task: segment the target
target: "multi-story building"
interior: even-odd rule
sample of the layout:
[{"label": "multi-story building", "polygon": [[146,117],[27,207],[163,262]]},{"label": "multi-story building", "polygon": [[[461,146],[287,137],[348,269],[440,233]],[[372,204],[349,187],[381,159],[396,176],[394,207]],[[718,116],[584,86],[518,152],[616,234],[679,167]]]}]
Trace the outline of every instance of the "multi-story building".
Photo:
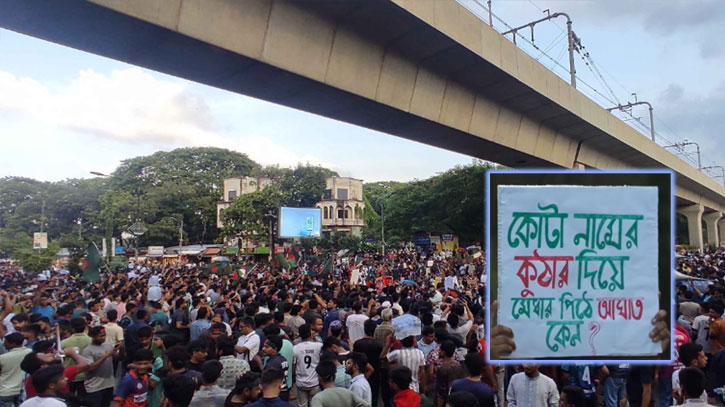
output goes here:
[{"label": "multi-story building", "polygon": [[222,201],[217,203],[217,227],[221,229],[224,225],[221,218],[221,213],[224,209],[228,208],[235,199],[242,195],[256,192],[261,190],[273,183],[271,179],[246,176],[242,177],[234,178],[228,178],[224,179],[224,184]]},{"label": "multi-story building", "polygon": [[365,225],[363,214],[364,209],[363,190],[363,181],[357,179],[346,177],[332,177],[326,179],[326,188],[323,196],[320,202],[315,206],[321,208],[322,214],[321,226],[323,235],[328,235],[332,232],[337,233],[346,233],[358,236],[362,236],[362,230]]}]

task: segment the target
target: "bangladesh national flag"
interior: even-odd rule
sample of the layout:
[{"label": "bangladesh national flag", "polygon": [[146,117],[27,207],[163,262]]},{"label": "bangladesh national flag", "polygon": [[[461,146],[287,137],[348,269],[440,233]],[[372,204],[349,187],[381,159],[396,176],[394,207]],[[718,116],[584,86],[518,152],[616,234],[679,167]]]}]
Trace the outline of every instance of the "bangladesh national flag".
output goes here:
[{"label": "bangladesh national flag", "polygon": [[308,264],[311,266],[315,266],[319,264],[320,263],[319,259],[315,254],[308,256]]},{"label": "bangladesh national flag", "polygon": [[231,267],[229,263],[227,262],[216,262],[211,265],[210,264],[209,272],[214,273],[212,274],[224,275],[229,274],[231,271]]},{"label": "bangladesh national flag", "polygon": [[332,274],[332,257],[328,257],[322,265],[322,271],[321,269],[319,276],[324,277],[328,276]]},{"label": "bangladesh national flag", "polygon": [[287,260],[284,255],[285,254],[279,253],[278,253],[274,255],[272,262],[272,263],[275,267],[287,269],[289,269],[289,264]]},{"label": "bangladesh national flag", "polygon": [[287,257],[287,261],[291,269],[292,268],[297,267],[297,262],[298,264],[297,257],[297,256],[295,252],[290,252]]},{"label": "bangladesh national flag", "polygon": [[95,283],[100,281],[100,270],[101,258],[97,248],[94,244],[91,243],[88,245],[86,258],[83,261],[83,278],[90,283]]}]

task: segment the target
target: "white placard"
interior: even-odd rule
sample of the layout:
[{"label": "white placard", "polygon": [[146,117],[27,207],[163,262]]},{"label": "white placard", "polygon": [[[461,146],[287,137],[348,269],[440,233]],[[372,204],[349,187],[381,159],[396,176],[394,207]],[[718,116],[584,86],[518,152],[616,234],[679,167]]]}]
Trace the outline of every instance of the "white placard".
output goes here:
[{"label": "white placard", "polygon": [[662,348],[647,337],[652,328],[651,320],[658,311],[658,266],[657,187],[593,186],[498,186],[498,324],[510,327],[515,335],[516,349],[509,357],[513,359],[608,356],[650,356],[658,354]]}]

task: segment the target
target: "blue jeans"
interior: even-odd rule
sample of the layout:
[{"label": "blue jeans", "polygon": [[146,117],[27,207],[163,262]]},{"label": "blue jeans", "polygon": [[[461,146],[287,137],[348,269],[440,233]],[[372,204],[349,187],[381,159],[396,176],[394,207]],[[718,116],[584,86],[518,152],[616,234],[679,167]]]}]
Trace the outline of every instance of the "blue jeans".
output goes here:
[{"label": "blue jeans", "polygon": [[658,387],[659,407],[668,407],[672,405],[673,398],[672,395],[673,388],[672,387],[672,377],[666,378],[658,378]]},{"label": "blue jeans", "polygon": [[19,403],[19,395],[15,396],[0,396],[0,407],[16,407]]},{"label": "blue jeans", "polygon": [[615,378],[607,377],[604,382],[604,395],[605,407],[619,407],[619,401],[624,398],[625,394],[626,386],[626,378]]}]

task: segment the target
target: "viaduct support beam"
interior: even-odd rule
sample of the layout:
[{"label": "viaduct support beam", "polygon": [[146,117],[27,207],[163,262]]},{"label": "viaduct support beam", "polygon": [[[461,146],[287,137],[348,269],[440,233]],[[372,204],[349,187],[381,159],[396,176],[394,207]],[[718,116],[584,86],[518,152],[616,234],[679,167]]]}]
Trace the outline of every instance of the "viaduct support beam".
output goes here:
[{"label": "viaduct support beam", "polygon": [[714,212],[703,215],[703,220],[705,221],[707,228],[707,240],[708,244],[712,244],[719,245],[720,241],[721,241],[720,234],[718,230],[718,221],[722,218],[723,214],[720,212]]},{"label": "viaduct support beam", "polygon": [[697,204],[679,209],[678,212],[687,217],[688,226],[689,244],[690,245],[702,251],[704,245],[703,241],[702,220],[702,215],[704,211],[704,206]]},{"label": "viaduct support beam", "polygon": [[719,223],[719,234],[720,240],[719,245],[721,246],[725,246],[725,217],[724,217],[719,220],[718,225]]}]

